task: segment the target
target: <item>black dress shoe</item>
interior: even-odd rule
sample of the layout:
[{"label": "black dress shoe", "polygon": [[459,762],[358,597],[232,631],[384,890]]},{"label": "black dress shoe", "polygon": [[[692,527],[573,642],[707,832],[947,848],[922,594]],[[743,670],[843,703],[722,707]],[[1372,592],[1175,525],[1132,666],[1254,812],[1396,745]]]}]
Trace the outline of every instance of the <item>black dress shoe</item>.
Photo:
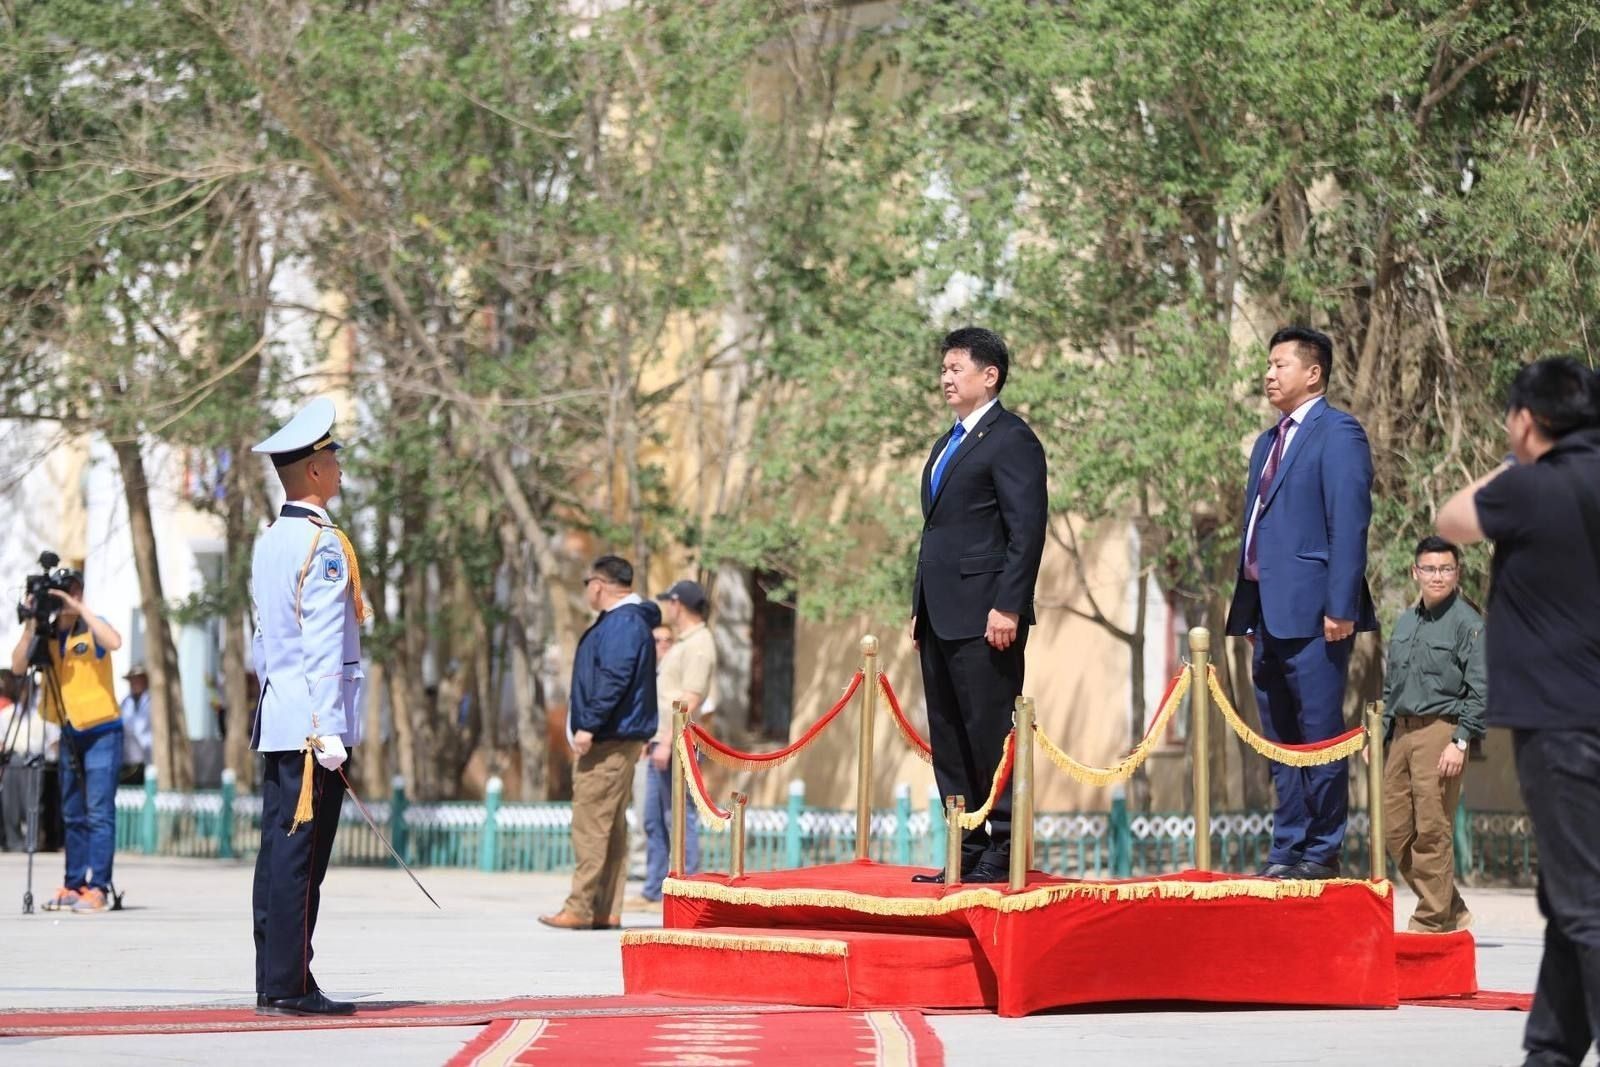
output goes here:
[{"label": "black dress shoe", "polygon": [[[256,995],[256,1007],[260,1008],[268,1006],[268,998],[266,994],[258,992]],[[314,976],[308,974],[308,989],[313,992],[321,990]]]},{"label": "black dress shoe", "polygon": [[1294,879],[1323,880],[1336,878],[1341,875],[1337,859],[1332,865],[1322,864],[1309,861],[1302,861],[1294,865],[1283,877]]},{"label": "black dress shoe", "polygon": [[963,877],[964,882],[976,884],[995,884],[1009,881],[1009,871],[987,861],[982,861]]},{"label": "black dress shoe", "polygon": [[[944,884],[945,879],[943,867],[932,873],[912,875],[911,881],[920,884]],[[970,880],[967,876],[982,862],[981,858],[969,860],[963,858],[961,866],[962,876],[961,881],[965,882]]]},{"label": "black dress shoe", "polygon": [[296,1015],[350,1015],[355,1013],[355,1003],[330,1000],[319,990],[315,990],[302,996],[279,998],[264,997],[265,1004],[258,1008],[258,1013],[265,1014]]},{"label": "black dress shoe", "polygon": [[1273,862],[1269,862],[1258,872],[1257,877],[1278,879],[1289,877],[1294,865]]}]

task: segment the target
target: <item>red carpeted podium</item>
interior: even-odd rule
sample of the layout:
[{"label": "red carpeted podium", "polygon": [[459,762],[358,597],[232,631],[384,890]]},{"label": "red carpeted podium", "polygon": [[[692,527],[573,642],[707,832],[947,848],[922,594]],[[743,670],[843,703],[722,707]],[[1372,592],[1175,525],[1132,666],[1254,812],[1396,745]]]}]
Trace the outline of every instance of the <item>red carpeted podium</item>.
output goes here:
[{"label": "red carpeted podium", "polygon": [[[1169,1001],[1338,1007],[1394,1007],[1400,990],[1390,884],[1363,880],[1281,881],[1197,871],[1130,881],[1074,881],[1034,872],[1020,892],[996,886],[944,886],[912,883],[913,868],[858,862],[730,877],[710,873],[666,882],[663,930],[630,931],[623,936],[624,981],[627,992],[836,1007],[989,1008],[1006,1017],[1094,1002]],[[1411,953],[1429,959],[1429,990],[1462,992],[1461,940],[1428,942]]]}]

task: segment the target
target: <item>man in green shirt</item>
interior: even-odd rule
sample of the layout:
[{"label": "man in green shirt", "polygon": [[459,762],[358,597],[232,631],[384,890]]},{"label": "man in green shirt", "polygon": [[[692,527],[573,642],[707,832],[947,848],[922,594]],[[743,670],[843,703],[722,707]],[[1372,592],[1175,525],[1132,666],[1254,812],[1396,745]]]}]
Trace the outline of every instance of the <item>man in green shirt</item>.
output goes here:
[{"label": "man in green shirt", "polygon": [[1407,928],[1417,932],[1448,932],[1469,927],[1472,918],[1454,884],[1453,823],[1469,741],[1484,736],[1485,676],[1482,617],[1459,593],[1460,549],[1438,536],[1429,536],[1417,544],[1412,575],[1419,585],[1420,599],[1397,619],[1389,646],[1385,683],[1385,736],[1388,743],[1384,771],[1384,814],[1388,851],[1403,878],[1419,899]]}]

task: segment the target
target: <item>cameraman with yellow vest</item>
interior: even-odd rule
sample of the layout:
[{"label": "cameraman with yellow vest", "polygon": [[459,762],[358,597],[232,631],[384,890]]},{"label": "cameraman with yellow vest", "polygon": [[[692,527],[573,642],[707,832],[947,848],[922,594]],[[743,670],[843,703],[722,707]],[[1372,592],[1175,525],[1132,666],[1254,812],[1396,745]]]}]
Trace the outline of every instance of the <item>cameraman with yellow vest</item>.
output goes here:
[{"label": "cameraman with yellow vest", "polygon": [[[50,588],[47,594],[62,602],[51,640],[46,642],[56,684],[40,681],[36,698],[43,720],[61,725],[59,770],[65,838],[65,875],[63,885],[44,906],[45,910],[68,910],[82,914],[107,910],[115,845],[115,793],[122,760],[123,728],[115,695],[110,654],[121,647],[121,635],[105,620],[91,613],[81,599],[84,589],[82,572],[66,569],[58,572],[61,588]],[[12,670],[21,677],[29,668],[28,659],[37,623],[30,617],[12,655]]]}]

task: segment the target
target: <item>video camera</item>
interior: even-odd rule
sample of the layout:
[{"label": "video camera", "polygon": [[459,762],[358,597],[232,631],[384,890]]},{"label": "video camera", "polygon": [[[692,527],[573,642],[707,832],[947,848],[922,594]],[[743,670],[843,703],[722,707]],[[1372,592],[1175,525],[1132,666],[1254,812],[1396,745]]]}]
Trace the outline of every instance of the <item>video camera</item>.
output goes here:
[{"label": "video camera", "polygon": [[18,622],[34,620],[37,633],[51,629],[62,606],[61,600],[49,594],[52,589],[70,593],[73,584],[82,582],[81,573],[70,568],[58,567],[60,556],[46,549],[38,557],[42,573],[28,575],[25,580],[24,600],[17,605]]}]

